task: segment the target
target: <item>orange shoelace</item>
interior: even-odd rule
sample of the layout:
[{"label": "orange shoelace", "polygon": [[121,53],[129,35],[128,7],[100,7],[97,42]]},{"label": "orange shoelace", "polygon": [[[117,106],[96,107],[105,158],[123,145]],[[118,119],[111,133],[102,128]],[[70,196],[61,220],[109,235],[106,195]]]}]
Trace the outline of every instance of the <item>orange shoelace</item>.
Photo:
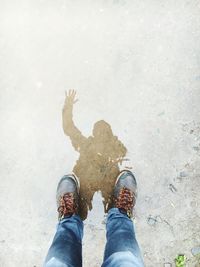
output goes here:
[{"label": "orange shoelace", "polygon": [[115,197],[115,207],[116,207],[123,210],[127,213],[128,217],[132,217],[132,213],[135,202],[135,196],[133,192],[131,192],[131,190],[127,188],[124,187],[120,190],[119,195],[116,199]]},{"label": "orange shoelace", "polygon": [[71,193],[67,193],[62,196],[61,195],[59,201],[58,214],[59,212],[58,219],[61,220],[64,218],[64,217],[73,215],[73,214],[77,213],[78,206],[76,202],[74,197],[74,193],[73,192]]}]

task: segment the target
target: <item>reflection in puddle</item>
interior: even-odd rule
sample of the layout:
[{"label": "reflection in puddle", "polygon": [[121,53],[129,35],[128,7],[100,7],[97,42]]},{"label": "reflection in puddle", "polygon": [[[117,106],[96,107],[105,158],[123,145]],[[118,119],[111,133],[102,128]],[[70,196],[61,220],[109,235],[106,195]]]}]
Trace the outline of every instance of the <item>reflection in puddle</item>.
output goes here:
[{"label": "reflection in puddle", "polygon": [[122,161],[127,151],[122,142],[118,140],[117,136],[114,136],[110,125],[102,119],[94,124],[92,136],[87,137],[83,136],[80,130],[75,125],[73,121],[73,104],[78,100],[75,100],[76,91],[69,91],[69,93],[66,97],[65,103],[63,109],[63,128],[66,135],[70,137],[73,146],[76,151],[81,153],[72,171],[80,178],[80,201],[79,205],[80,209],[80,215],[84,220],[87,216],[88,210],[92,210],[92,200],[95,192],[101,191],[103,199],[104,209],[105,213],[109,208],[110,203],[111,205],[112,194],[116,178],[119,173],[119,168],[118,164]]}]

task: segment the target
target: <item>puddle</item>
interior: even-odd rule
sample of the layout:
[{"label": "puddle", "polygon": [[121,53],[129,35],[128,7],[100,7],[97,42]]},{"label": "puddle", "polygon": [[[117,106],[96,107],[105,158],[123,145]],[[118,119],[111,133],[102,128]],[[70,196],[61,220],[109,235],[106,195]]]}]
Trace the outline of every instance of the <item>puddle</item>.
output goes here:
[{"label": "puddle", "polygon": [[72,171],[79,177],[81,186],[80,189],[80,194],[79,213],[82,219],[87,219],[88,210],[92,210],[92,200],[95,193],[96,192],[100,191],[103,198],[104,212],[107,212],[112,201],[112,194],[116,178],[120,171],[119,164],[123,161],[127,151],[126,147],[122,143],[113,133],[110,125],[106,121],[102,120],[98,121],[94,124],[92,135],[86,138],[75,125],[73,119],[73,104],[78,100],[75,100],[76,91],[70,91],[66,98],[63,110],[63,129],[65,133],[69,137],[74,148],[79,153],[79,157]]}]

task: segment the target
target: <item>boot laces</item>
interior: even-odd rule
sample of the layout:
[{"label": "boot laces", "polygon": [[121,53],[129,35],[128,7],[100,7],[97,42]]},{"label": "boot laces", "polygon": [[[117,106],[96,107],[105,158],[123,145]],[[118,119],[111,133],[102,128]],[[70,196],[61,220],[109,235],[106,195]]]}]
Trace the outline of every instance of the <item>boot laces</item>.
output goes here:
[{"label": "boot laces", "polygon": [[68,193],[66,193],[62,196],[60,196],[59,203],[58,211],[59,215],[58,214],[58,219],[61,220],[67,216],[70,216],[76,213],[77,213],[78,206],[74,196],[74,193],[72,192]]},{"label": "boot laces", "polygon": [[135,196],[133,192],[129,189],[125,187],[124,187],[120,189],[119,195],[116,199],[115,197],[115,206],[119,209],[125,211],[128,216],[128,217],[132,217],[132,213],[135,202]]}]

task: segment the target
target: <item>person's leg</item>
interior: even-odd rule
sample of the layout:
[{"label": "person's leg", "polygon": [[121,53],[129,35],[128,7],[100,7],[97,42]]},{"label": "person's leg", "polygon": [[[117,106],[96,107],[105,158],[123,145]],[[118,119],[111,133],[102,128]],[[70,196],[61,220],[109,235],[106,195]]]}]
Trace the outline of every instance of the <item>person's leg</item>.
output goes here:
[{"label": "person's leg", "polygon": [[77,214],[78,208],[79,182],[77,177],[74,175],[69,175],[63,177],[60,181],[57,188],[57,203],[59,215],[59,222],[57,226],[57,230],[52,243],[45,260],[44,267],[82,267],[82,247],[83,227],[83,223],[81,219]]},{"label": "person's leg", "polygon": [[118,177],[116,183],[114,190],[114,203],[113,208],[109,209],[106,227],[107,231],[107,241],[104,256],[104,262],[102,267],[142,267],[144,266],[140,251],[135,235],[134,226],[131,218],[132,216],[132,211],[135,204],[137,192],[137,186],[135,178],[130,171],[122,171]]},{"label": "person's leg", "polygon": [[104,263],[101,267],[130,267],[128,266],[140,267],[144,266],[140,251],[135,235],[134,226],[132,220],[124,213],[120,212],[118,208],[113,208],[109,210],[106,227],[107,231],[107,241],[104,256]]},{"label": "person's leg", "polygon": [[51,246],[48,252],[45,262],[45,267],[69,267],[74,266],[78,267],[82,266],[82,245],[83,227],[83,223],[79,216],[75,215],[64,219],[59,222],[57,227],[57,231],[54,238]]}]

